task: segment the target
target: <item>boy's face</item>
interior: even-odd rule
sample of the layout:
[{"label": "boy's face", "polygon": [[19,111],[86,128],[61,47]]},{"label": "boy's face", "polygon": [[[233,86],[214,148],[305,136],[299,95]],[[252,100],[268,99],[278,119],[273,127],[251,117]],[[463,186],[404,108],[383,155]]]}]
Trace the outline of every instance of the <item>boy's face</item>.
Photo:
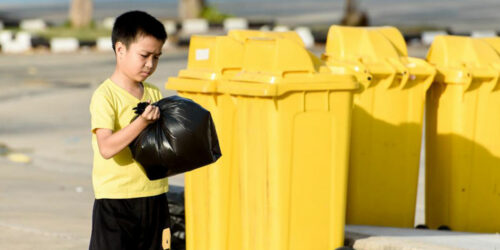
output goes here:
[{"label": "boy's face", "polygon": [[141,35],[129,45],[128,49],[120,42],[117,43],[116,49],[118,60],[118,64],[119,70],[131,80],[137,83],[142,82],[154,72],[157,66],[159,57],[160,57],[163,44],[163,42],[152,36],[146,35]]}]

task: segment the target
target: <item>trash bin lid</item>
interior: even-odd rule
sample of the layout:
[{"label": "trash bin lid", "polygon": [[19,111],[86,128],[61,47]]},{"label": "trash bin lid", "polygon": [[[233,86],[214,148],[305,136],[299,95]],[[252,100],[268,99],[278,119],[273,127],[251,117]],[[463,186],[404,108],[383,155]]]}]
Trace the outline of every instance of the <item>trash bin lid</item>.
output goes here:
[{"label": "trash bin lid", "polygon": [[[408,57],[406,43],[401,33],[394,27],[346,27],[334,25],[329,29],[327,42],[325,52],[322,56],[333,72],[339,68],[349,68],[361,84],[368,86],[379,81],[373,79],[385,79],[383,86],[390,88],[398,86],[402,89],[412,86],[412,79],[430,79],[434,77],[435,73],[435,69],[425,61],[415,58]],[[428,85],[431,81],[419,81]]]},{"label": "trash bin lid", "polygon": [[464,92],[468,90],[471,84],[474,79],[484,81],[493,81],[497,82],[500,72],[500,58],[495,49],[482,39],[460,36],[437,36],[429,49],[427,56],[427,61],[434,65],[438,72],[435,81],[450,84],[462,84],[466,85]]},{"label": "trash bin lid", "polygon": [[302,46],[291,40],[283,38],[248,38],[244,44],[244,49],[242,70],[226,81],[222,81],[219,86],[219,91],[236,95],[267,96],[280,96],[291,91],[324,90],[346,90],[351,91],[357,89],[358,85],[352,74],[334,74],[329,69],[322,61]]},{"label": "trash bin lid", "polygon": [[190,40],[190,44],[188,58],[187,70],[181,71],[180,76],[196,78],[203,75],[203,79],[212,79],[212,74],[204,75],[206,74],[199,75],[195,72],[201,72],[205,73],[210,72],[214,72],[217,74],[222,74],[226,71],[232,69],[241,70],[243,51],[243,43],[227,36],[192,36]]},{"label": "trash bin lid", "polygon": [[166,88],[181,91],[199,92],[208,93],[215,93],[217,90],[217,85],[215,81],[219,80],[241,70],[243,54],[243,43],[227,36],[192,36],[190,40],[187,69],[179,71],[178,77],[169,78],[166,84]]},{"label": "trash bin lid", "polygon": [[374,61],[378,61],[385,58],[392,58],[407,57],[407,50],[405,41],[401,34],[396,28],[392,27],[365,28],[349,27],[333,25],[329,28],[325,50],[325,55],[337,60],[348,59],[355,57],[360,57],[366,60]]}]

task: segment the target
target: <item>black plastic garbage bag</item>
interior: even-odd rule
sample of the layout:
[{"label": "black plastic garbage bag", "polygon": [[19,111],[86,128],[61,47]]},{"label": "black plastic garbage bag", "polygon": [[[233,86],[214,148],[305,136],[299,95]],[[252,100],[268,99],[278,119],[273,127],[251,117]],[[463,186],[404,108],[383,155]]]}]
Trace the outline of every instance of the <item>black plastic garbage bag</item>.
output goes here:
[{"label": "black plastic garbage bag", "polygon": [[[170,96],[152,104],[158,106],[160,111],[160,118],[152,124],[148,125],[129,146],[132,152],[133,158],[142,165],[148,178],[154,180],[174,175],[192,170],[215,162],[221,155],[217,134],[209,111],[208,111],[193,101],[189,99],[177,96]],[[148,104],[144,102],[139,104],[134,109],[137,115],[134,120],[144,111]]]}]

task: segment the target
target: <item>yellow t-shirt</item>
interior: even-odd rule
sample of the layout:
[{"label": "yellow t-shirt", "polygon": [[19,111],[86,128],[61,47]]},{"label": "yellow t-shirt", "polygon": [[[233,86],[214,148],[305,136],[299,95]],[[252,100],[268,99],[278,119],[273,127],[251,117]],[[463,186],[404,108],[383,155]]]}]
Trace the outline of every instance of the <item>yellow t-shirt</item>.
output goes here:
[{"label": "yellow t-shirt", "polygon": [[97,88],[93,94],[90,105],[92,140],[92,146],[94,155],[92,177],[94,191],[96,199],[104,198],[123,199],[153,196],[168,192],[168,182],[167,178],[151,181],[147,177],[141,165],[133,159],[130,149],[127,147],[111,158],[106,160],[101,155],[98,148],[95,132],[96,128],[105,128],[110,129],[114,132],[118,131],[128,125],[135,116],[133,109],[140,102],[151,100],[151,102],[156,102],[162,98],[161,93],[157,87],[144,83],[144,93],[141,101],[116,84],[109,79],[107,79]]}]

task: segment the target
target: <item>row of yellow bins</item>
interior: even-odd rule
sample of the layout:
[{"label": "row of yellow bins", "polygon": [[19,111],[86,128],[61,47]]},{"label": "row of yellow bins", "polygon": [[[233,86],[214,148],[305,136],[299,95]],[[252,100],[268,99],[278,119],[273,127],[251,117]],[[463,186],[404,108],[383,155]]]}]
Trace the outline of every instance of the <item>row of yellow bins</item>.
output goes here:
[{"label": "row of yellow bins", "polygon": [[499,41],[452,37],[438,37],[430,49],[427,61],[408,57],[405,41],[398,30],[390,27],[374,28],[353,28],[333,26],[329,30],[325,53],[319,59],[305,48],[300,38],[295,32],[267,32],[243,30],[230,31],[226,36],[192,36],[190,44],[187,68],[168,80],[166,87],[177,91],[180,95],[194,100],[211,112],[217,129],[223,156],[215,164],[187,173],[185,178],[186,224],[187,249],[218,249],[253,249],[333,249],[343,245],[345,223],[413,228],[424,110],[426,104],[426,156],[426,221],[432,229],[444,225],[456,230],[498,231],[500,224],[494,213],[500,206],[500,151],[500,121],[495,115],[500,106],[497,84],[500,67],[498,55],[490,45]]}]

